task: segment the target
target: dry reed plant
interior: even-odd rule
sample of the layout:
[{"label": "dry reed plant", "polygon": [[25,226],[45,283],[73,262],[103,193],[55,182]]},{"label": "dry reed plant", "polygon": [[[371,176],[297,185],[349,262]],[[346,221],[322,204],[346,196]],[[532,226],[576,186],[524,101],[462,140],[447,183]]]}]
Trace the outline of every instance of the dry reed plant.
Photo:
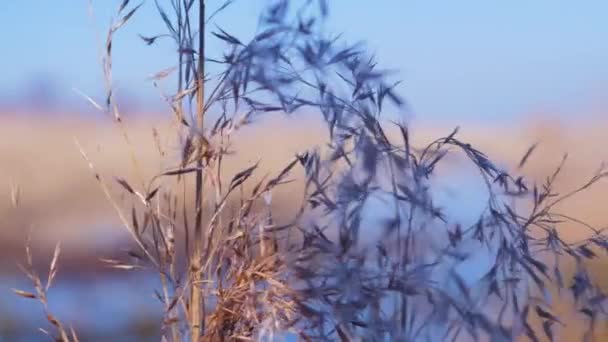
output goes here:
[{"label": "dry reed plant", "polygon": [[[137,151],[130,147],[134,169],[140,170],[134,179],[115,178],[115,182],[132,202],[127,207],[113,196],[110,183],[97,169],[83,147],[75,143],[136,246],[125,260],[103,260],[112,267],[129,270],[146,268],[158,274],[163,285],[156,294],[165,311],[160,326],[163,340],[179,341],[266,340],[288,331],[306,340],[416,341],[421,340],[512,340],[525,336],[536,341],[543,334],[553,341],[557,329],[567,323],[555,315],[549,289],[569,290],[589,328],[585,338],[591,339],[595,326],[606,318],[605,295],[588,274],[586,261],[608,247],[605,231],[554,210],[559,205],[608,175],[602,167],[587,183],[561,196],[552,189],[566,158],[543,184],[534,185],[497,167],[485,154],[457,138],[457,130],[419,149],[411,145],[407,124],[384,122],[381,113],[404,107],[389,73],[379,69],[362,44],[350,45],[325,32],[323,23],[328,16],[328,3],[323,0],[272,0],[260,18],[258,34],[246,43],[219,27],[208,33],[212,18],[236,1],[230,0],[208,13],[204,0],[173,0],[155,5],[168,32],[141,38],[151,46],[160,39],[171,39],[178,51],[177,65],[155,75],[155,83],[175,81],[176,93],[164,95],[175,118],[175,133],[182,146],[179,162],[146,179],[137,163]],[[285,167],[249,185],[258,162],[226,178],[224,162],[232,152],[233,138],[258,117],[273,112],[296,115],[304,109],[321,113],[329,136],[328,146],[296,155]],[[460,151],[478,171],[488,193],[486,208],[475,224],[469,227],[451,223],[430,194],[436,167],[452,152]],[[105,41],[103,65],[108,93],[103,106],[89,97],[89,101],[112,117],[129,147],[129,129],[112,97],[112,42],[117,31],[130,20],[139,8],[123,0]],[[296,167],[303,169],[306,181],[299,212],[285,224],[278,224],[272,206],[274,189],[288,182]],[[467,279],[457,267],[485,248],[490,266],[479,279]],[[562,240],[556,225],[566,221],[589,230],[590,237],[573,243]],[[222,56],[211,56],[205,49],[206,35],[220,40],[227,46]],[[577,269],[570,278],[559,267],[566,259],[575,261]],[[363,234],[370,229],[380,233],[380,240],[370,242]],[[60,341],[72,340],[60,323],[56,324]],[[391,126],[401,134],[399,142],[385,133]],[[535,150],[532,146],[519,162],[522,167]],[[205,65],[213,63],[220,71],[211,73]],[[540,321],[540,329],[533,329],[534,320]],[[194,199],[187,190],[194,188]],[[194,212],[187,210],[194,202]]]},{"label": "dry reed plant", "polygon": [[27,276],[33,284],[36,292],[34,293],[18,289],[13,289],[14,293],[19,296],[30,299],[37,300],[43,308],[44,313],[47,320],[55,331],[55,333],[39,327],[40,332],[53,339],[64,341],[70,341],[79,342],[78,336],[71,326],[68,330],[51,311],[48,303],[47,294],[57,274],[58,268],[58,261],[61,250],[59,242],[55,247],[52,259],[50,264],[47,278],[45,282],[42,281],[40,276],[36,272],[34,268],[33,259],[30,247],[29,238],[25,247],[26,254],[26,260],[27,264],[25,266],[19,265],[22,270]]}]

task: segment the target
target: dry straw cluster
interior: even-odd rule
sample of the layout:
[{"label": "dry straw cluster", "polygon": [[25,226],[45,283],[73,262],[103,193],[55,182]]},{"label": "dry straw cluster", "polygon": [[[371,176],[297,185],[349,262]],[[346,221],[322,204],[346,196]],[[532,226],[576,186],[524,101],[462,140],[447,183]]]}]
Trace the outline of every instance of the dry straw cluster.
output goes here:
[{"label": "dry straw cluster", "polygon": [[[203,0],[173,0],[155,4],[167,33],[141,37],[148,46],[169,38],[179,50],[176,66],[156,74],[154,83],[175,81],[176,93],[163,95],[175,118],[175,133],[182,147],[178,162],[150,179],[115,179],[132,203],[127,207],[112,196],[111,185],[88,158],[86,150],[77,145],[136,246],[126,260],[103,260],[113,267],[131,270],[143,268],[156,272],[164,285],[156,294],[165,311],[160,327],[164,341],[265,340],[288,330],[306,340],[434,341],[447,340],[512,340],[525,336],[537,342],[543,335],[553,340],[556,330],[566,324],[552,311],[551,290],[568,290],[576,302],[575,307],[588,323],[586,339],[592,338],[595,327],[605,319],[605,295],[588,274],[586,261],[608,247],[605,232],[553,209],[607,175],[602,167],[588,183],[564,195],[552,189],[566,159],[543,184],[533,185],[496,167],[485,154],[457,138],[457,130],[423,148],[411,147],[407,125],[382,121],[381,112],[405,106],[403,100],[393,91],[396,84],[359,45],[347,45],[337,36],[329,36],[322,28],[328,14],[327,1],[273,1],[260,17],[259,32],[246,43],[219,27],[207,33],[213,18],[235,1],[228,1],[209,14]],[[296,115],[304,110],[321,112],[330,138],[325,149],[300,153],[282,169],[254,183],[250,181],[257,168],[256,163],[231,176],[222,167],[232,153],[231,140],[257,117],[272,112]],[[486,208],[475,224],[469,227],[451,224],[441,208],[434,205],[430,190],[436,168],[446,155],[455,152],[463,154],[477,170],[489,193]],[[114,36],[139,10],[124,0],[118,8],[118,18],[108,31],[103,61],[108,93],[103,106],[88,98],[96,107],[110,114],[129,146],[129,132],[112,97],[112,43]],[[271,206],[273,190],[288,182],[295,169],[303,170],[305,185],[297,215],[286,222],[277,222]],[[479,249],[487,249],[491,266],[480,279],[466,279],[456,268]],[[589,229],[589,238],[572,243],[562,240],[556,225],[565,221]],[[15,291],[22,296],[40,299],[46,309],[46,292],[56,272],[58,248],[46,287],[29,271],[38,294]],[[221,56],[210,56],[204,45],[206,36],[224,41],[226,49]],[[48,314],[60,340],[77,340],[76,335]],[[361,232],[371,230],[382,233],[380,239],[369,244]],[[566,260],[573,260],[577,267],[570,277],[559,266]],[[159,153],[169,161],[173,159],[159,143]],[[522,167],[534,151],[532,147],[521,160]],[[137,150],[131,150],[133,163],[137,170]],[[205,69],[213,63],[218,73]]]}]

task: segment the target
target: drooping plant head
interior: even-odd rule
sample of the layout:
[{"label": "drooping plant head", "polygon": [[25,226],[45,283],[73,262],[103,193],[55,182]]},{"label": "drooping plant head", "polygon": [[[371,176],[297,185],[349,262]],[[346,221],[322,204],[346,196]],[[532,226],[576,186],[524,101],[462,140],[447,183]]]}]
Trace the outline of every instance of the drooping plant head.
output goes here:
[{"label": "drooping plant head", "polygon": [[[219,53],[206,52],[207,65],[205,110],[215,117],[220,116],[216,127],[225,121],[240,119],[243,124],[256,115],[271,112],[293,113],[299,110],[319,110],[328,123],[331,132],[352,126],[355,120],[373,126],[373,118],[388,100],[401,106],[402,102],[393,91],[395,83],[387,83],[384,72],[378,69],[374,60],[367,54],[362,44],[348,45],[340,37],[327,34],[323,28],[329,12],[325,1],[318,0],[294,1],[271,1],[262,14],[254,37],[248,41],[243,41],[230,33],[230,28],[216,26],[208,29],[210,38],[220,39],[225,45],[225,49]],[[179,45],[179,64],[158,74],[158,80],[172,75],[179,70],[179,92],[168,98],[179,119],[186,125],[192,126],[195,107],[190,106],[188,116],[178,110],[184,100],[188,103],[193,102],[196,90],[195,79],[198,55],[196,44],[195,30],[189,16],[196,14],[196,1],[171,1],[177,19],[172,21],[165,9],[157,2],[158,9],[169,33],[152,36],[141,36],[147,44],[153,44],[169,36]],[[238,5],[238,1],[226,1],[219,9]],[[367,108],[356,108],[365,104],[367,98],[377,105]],[[209,27],[218,11],[213,11],[206,23]]]}]

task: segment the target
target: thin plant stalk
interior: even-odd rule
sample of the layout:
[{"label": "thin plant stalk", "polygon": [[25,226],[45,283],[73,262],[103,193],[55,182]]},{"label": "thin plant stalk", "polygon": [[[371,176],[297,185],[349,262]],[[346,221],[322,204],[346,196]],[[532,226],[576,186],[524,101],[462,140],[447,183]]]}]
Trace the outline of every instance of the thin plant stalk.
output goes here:
[{"label": "thin plant stalk", "polygon": [[204,311],[204,305],[200,286],[201,282],[202,231],[202,215],[203,177],[204,138],[204,103],[205,45],[205,4],[204,0],[200,0],[199,5],[199,55],[197,75],[197,101],[196,122],[198,130],[198,158],[196,164],[198,169],[196,172],[196,184],[195,205],[196,211],[194,233],[194,253],[192,257],[193,264],[191,269],[193,278],[191,290],[190,314],[191,326],[191,341],[198,341],[204,328],[203,323]]}]

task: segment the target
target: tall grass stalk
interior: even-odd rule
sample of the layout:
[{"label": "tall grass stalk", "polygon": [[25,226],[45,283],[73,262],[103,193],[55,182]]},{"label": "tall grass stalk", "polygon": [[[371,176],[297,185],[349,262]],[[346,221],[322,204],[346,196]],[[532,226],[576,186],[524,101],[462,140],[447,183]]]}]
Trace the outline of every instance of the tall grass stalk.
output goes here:
[{"label": "tall grass stalk", "polygon": [[[196,172],[196,194],[195,205],[196,209],[195,230],[194,238],[195,242],[194,253],[192,258],[193,284],[197,285],[201,283],[200,271],[201,271],[202,248],[203,234],[202,228],[203,200],[203,160],[205,144],[204,130],[205,108],[205,19],[205,0],[199,0],[199,37],[198,64],[196,85],[197,103],[197,118],[196,123],[199,131],[198,144],[198,156],[196,164],[198,169]],[[203,300],[199,286],[192,286],[191,301],[191,318],[192,331],[191,340],[195,341],[199,339],[204,327],[203,319],[204,315],[203,309],[204,307]]]}]

